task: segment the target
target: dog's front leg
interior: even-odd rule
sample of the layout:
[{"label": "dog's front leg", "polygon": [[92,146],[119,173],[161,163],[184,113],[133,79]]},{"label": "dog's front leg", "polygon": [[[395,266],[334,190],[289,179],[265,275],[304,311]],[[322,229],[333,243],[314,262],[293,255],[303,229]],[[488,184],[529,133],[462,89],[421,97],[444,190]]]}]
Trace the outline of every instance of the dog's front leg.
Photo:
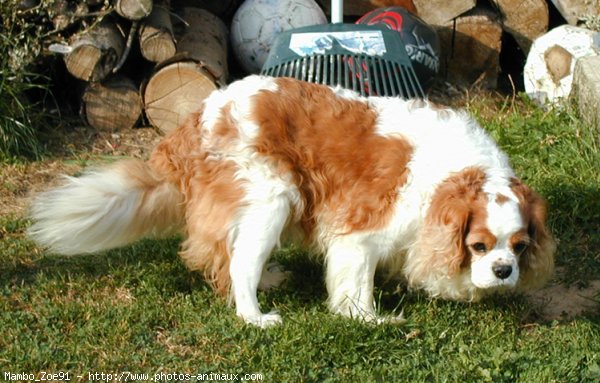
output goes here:
[{"label": "dog's front leg", "polygon": [[380,258],[374,247],[363,243],[358,236],[349,235],[337,238],[329,248],[326,255],[326,282],[329,295],[329,307],[332,312],[348,317],[376,324],[387,323],[398,323],[404,320],[401,314],[397,316],[377,316],[373,296],[375,271]]},{"label": "dog's front leg", "polygon": [[257,290],[265,264],[274,248],[278,243],[290,210],[288,201],[283,197],[275,197],[271,200],[255,202],[244,208],[242,213],[232,229],[234,237],[232,249],[232,256],[230,264],[230,273],[232,284],[232,292],[236,308],[236,314],[247,323],[264,328],[281,323],[281,316],[274,312],[263,314],[260,310],[257,297]]},{"label": "dog's front leg", "polygon": [[355,239],[353,235],[336,238],[329,248],[326,255],[326,282],[329,295],[329,307],[332,312],[356,319],[371,321],[376,318],[375,308],[373,298],[374,275],[378,259],[375,255],[369,254],[367,249]]}]

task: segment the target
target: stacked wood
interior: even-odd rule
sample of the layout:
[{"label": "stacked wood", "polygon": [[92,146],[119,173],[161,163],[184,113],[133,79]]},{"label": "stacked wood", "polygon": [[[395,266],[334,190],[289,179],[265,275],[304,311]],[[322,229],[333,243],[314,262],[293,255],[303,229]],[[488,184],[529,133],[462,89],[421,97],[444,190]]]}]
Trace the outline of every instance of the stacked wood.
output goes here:
[{"label": "stacked wood", "polygon": [[466,86],[476,84],[486,87],[497,87],[497,76],[500,71],[500,53],[502,49],[502,36],[505,32],[512,35],[524,54],[528,52],[533,40],[547,31],[549,18],[546,0],[493,0],[496,9],[492,9],[484,4],[476,5],[474,0],[454,1],[450,2],[426,0],[414,0],[420,17],[438,27],[443,53],[443,61],[446,65],[445,76],[448,81]]},{"label": "stacked wood", "polygon": [[146,86],[143,94],[146,114],[150,123],[162,132],[167,133],[173,130],[179,125],[184,122],[187,115],[200,107],[201,103],[217,86],[211,74],[195,61],[176,61],[156,71]]},{"label": "stacked wood", "polygon": [[124,51],[125,45],[125,38],[115,21],[111,17],[106,17],[83,33],[73,37],[70,44],[71,52],[65,56],[66,67],[71,74],[77,78],[86,81],[100,81],[107,77],[112,71],[119,61]]},{"label": "stacked wood", "polygon": [[399,6],[404,8],[411,12],[415,13],[416,15],[417,11],[417,10],[413,1],[414,0],[370,0],[370,3],[377,7],[382,7]]},{"label": "stacked wood", "polygon": [[139,37],[140,50],[144,58],[152,62],[161,62],[175,55],[176,49],[168,1],[164,1],[155,5],[152,12],[141,27]]},{"label": "stacked wood", "polygon": [[454,0],[450,1],[444,0],[413,0],[415,6],[420,17],[425,21],[433,25],[444,25],[453,19],[470,10],[476,6],[476,0]]},{"label": "stacked wood", "polygon": [[577,25],[582,18],[588,16],[596,16],[600,15],[600,0],[551,0],[556,8],[569,24],[573,25]]},{"label": "stacked wood", "polygon": [[201,8],[206,10],[212,14],[217,16],[225,21],[229,20],[234,14],[237,9],[245,0],[172,0],[172,4],[175,8],[180,9],[186,8],[188,7]]},{"label": "stacked wood", "polygon": [[100,83],[90,83],[85,90],[83,98],[85,116],[89,124],[100,130],[111,131],[115,131],[134,127],[140,117],[142,110],[141,98],[137,86],[128,78],[121,76],[116,76],[104,82]]},{"label": "stacked wood", "polygon": [[115,9],[118,14],[123,17],[130,20],[139,20],[150,15],[152,11],[153,7],[153,0],[117,0],[115,5]]},{"label": "stacked wood", "polygon": [[482,8],[475,9],[439,28],[440,41],[443,48],[442,60],[444,75],[454,83],[465,86],[477,84],[487,88],[494,88],[497,84],[497,77],[500,69],[499,58],[502,42],[502,28],[497,14],[488,9]]},{"label": "stacked wood", "polygon": [[63,30],[72,24],[76,18],[83,16],[89,12],[88,4],[84,2],[79,2],[75,4],[66,0],[56,0],[51,7],[51,12],[50,16],[52,20],[55,30]]},{"label": "stacked wood", "polygon": [[149,80],[143,92],[146,115],[153,126],[166,133],[174,129],[183,122],[189,113],[198,109],[203,99],[219,86],[225,84],[228,74],[226,51],[227,51],[227,31],[223,22],[218,18],[207,11],[196,8],[185,8],[181,14],[181,18],[185,22],[183,32],[177,43],[177,54],[171,59],[161,64]]},{"label": "stacked wood", "polygon": [[183,9],[180,16],[185,22],[185,26],[184,31],[178,40],[177,47],[177,53],[197,62],[207,69],[214,77],[216,81],[223,85],[228,75],[227,56],[228,32],[226,27],[222,20],[204,9],[188,7]]},{"label": "stacked wood", "polygon": [[573,77],[573,87],[571,91],[571,96],[577,101],[580,116],[591,125],[596,127],[598,136],[598,140],[600,143],[600,72],[596,69],[600,67],[600,56],[590,56],[579,59],[575,65]]},{"label": "stacked wood", "polygon": [[[204,98],[211,92],[227,82],[227,45],[228,33],[224,22],[204,9],[190,7],[183,9],[180,15],[175,15],[170,7],[170,0],[113,0],[109,2],[93,3],[99,0],[90,0],[80,3],[99,17],[91,23],[86,18],[79,32],[72,35],[68,46],[57,44],[51,47],[52,51],[65,54],[66,69],[76,78],[85,81],[87,85],[82,97],[82,110],[88,123],[98,129],[111,131],[134,127],[144,110],[149,122],[163,132],[171,130],[180,124],[190,112],[197,109]],[[58,0],[55,9],[55,15],[72,15],[74,7],[69,2]],[[206,5],[229,12],[232,5],[242,0],[224,1],[205,1]],[[57,28],[73,27],[65,16]],[[139,60],[155,65],[154,69],[143,69],[145,64]],[[139,79],[135,83],[131,78]]]},{"label": "stacked wood", "polygon": [[498,7],[503,18],[503,27],[505,31],[513,36],[523,51],[527,54],[534,39],[543,34],[548,30],[549,12],[546,0],[493,0]]}]

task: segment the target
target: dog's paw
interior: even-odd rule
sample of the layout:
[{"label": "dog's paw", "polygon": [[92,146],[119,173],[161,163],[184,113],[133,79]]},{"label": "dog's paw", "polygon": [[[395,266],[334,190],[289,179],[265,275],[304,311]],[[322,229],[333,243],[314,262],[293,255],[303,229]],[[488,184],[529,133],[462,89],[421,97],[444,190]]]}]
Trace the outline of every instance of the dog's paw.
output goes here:
[{"label": "dog's paw", "polygon": [[242,318],[245,322],[245,323],[265,329],[266,328],[272,327],[283,323],[282,319],[280,315],[274,312],[269,312],[271,313],[249,316],[242,316]]},{"label": "dog's paw", "polygon": [[274,288],[278,287],[286,281],[290,277],[290,272],[286,271],[285,270],[282,265],[276,262],[272,262],[266,265],[262,273],[261,279],[258,288],[259,290],[264,291]]}]

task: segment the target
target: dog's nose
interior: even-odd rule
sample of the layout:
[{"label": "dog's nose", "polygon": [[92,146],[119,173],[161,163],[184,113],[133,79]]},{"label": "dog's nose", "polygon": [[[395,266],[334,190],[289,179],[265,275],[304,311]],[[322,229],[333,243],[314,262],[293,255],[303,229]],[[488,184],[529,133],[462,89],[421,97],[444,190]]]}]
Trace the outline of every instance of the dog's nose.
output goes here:
[{"label": "dog's nose", "polygon": [[512,266],[508,265],[497,265],[492,268],[495,275],[500,279],[505,279],[509,277],[511,275],[512,271]]}]

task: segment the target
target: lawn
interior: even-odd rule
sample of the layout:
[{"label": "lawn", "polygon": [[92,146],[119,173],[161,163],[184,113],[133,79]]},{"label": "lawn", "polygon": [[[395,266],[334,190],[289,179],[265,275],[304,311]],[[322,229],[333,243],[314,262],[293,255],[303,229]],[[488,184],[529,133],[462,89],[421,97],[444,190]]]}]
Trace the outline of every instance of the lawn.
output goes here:
[{"label": "lawn", "polygon": [[[470,96],[461,103],[477,117],[509,154],[516,172],[549,201],[551,228],[558,240],[557,273],[545,295],[496,297],[476,304],[432,300],[417,292],[391,286],[379,286],[376,296],[381,312],[404,311],[406,324],[370,326],[327,313],[322,262],[293,247],[279,250],[274,257],[293,273],[285,287],[258,295],[263,309],[276,308],[284,317],[284,325],[263,331],[243,324],[224,300],[215,297],[200,275],[187,271],[177,255],[180,238],[144,241],[132,246],[100,254],[69,257],[50,255],[27,240],[24,233],[28,223],[20,207],[0,217],[0,380],[9,380],[17,374],[68,373],[71,381],[109,380],[111,373],[123,373],[120,378],[152,377],[177,378],[176,374],[234,374],[257,381],[284,382],[600,382],[600,327],[598,277],[600,266],[600,155],[597,130],[580,122],[572,106],[558,112],[546,112],[519,98]],[[69,154],[49,155],[39,163],[4,163],[1,168],[3,194],[14,195],[16,206],[22,206],[25,194],[14,174],[26,174],[28,169],[43,169],[45,163],[75,173],[85,166],[111,160],[107,155],[99,156],[75,149]],[[560,304],[575,302],[575,310],[560,311]],[[551,293],[556,291],[571,292],[570,296]]]}]

